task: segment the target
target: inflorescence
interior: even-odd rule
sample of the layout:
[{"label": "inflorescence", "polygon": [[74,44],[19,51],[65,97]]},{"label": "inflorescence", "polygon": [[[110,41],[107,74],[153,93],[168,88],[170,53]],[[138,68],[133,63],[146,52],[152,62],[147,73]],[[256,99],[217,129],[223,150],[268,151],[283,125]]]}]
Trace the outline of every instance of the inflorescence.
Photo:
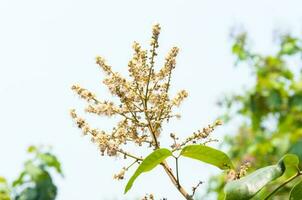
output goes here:
[{"label": "inflorescence", "polygon": [[[165,63],[157,72],[154,65],[158,47],[159,47],[158,40],[161,27],[157,23],[152,30],[151,47],[149,51],[143,49],[139,43],[134,42],[132,47],[134,51],[132,59],[128,62],[128,68],[130,79],[123,78],[118,72],[114,72],[111,67],[100,55],[96,59],[96,64],[102,69],[105,74],[105,78],[103,82],[108,88],[111,94],[119,98],[119,104],[109,101],[99,99],[94,93],[78,85],[73,85],[72,90],[88,103],[85,111],[92,114],[110,117],[118,115],[120,120],[110,133],[103,130],[92,128],[87,121],[78,115],[75,109],[70,110],[71,116],[82,131],[84,135],[90,135],[92,140],[100,149],[101,155],[116,156],[122,155],[125,158],[131,158],[135,160],[127,167],[123,167],[120,173],[113,177],[117,179],[123,179],[125,172],[133,165],[144,159],[140,156],[127,152],[125,144],[132,143],[142,146],[144,144],[151,148],[156,149],[160,147],[160,143],[159,139],[164,122],[168,122],[172,118],[180,118],[180,114],[174,114],[174,108],[179,107],[184,100],[188,97],[187,91],[183,90],[179,91],[172,99],[169,95],[169,92],[172,73],[176,65],[176,58],[179,52],[179,48],[174,47],[170,50],[165,58]],[[220,120],[213,124],[194,133],[182,142],[178,142],[178,138],[173,134],[170,135],[174,142],[171,149],[176,150],[189,143],[196,143],[201,140],[207,138],[217,125],[221,125]]]}]

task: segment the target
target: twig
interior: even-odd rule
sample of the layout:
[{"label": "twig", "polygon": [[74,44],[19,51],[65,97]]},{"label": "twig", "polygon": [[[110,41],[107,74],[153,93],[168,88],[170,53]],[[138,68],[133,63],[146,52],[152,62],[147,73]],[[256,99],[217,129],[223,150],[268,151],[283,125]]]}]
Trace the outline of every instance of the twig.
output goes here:
[{"label": "twig", "polygon": [[202,184],[204,183],[201,181],[199,181],[197,185],[194,187],[192,187],[192,193],[191,197],[194,197],[196,191],[198,187]]}]

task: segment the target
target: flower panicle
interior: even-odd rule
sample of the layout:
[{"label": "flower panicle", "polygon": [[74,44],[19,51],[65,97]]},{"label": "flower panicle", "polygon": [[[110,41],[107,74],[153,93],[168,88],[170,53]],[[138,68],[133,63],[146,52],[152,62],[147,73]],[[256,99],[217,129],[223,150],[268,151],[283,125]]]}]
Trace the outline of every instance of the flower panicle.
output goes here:
[{"label": "flower panicle", "polygon": [[[215,129],[216,127],[221,126],[223,122],[220,120],[216,120],[213,124],[209,124],[208,126],[198,130],[194,132],[193,133],[192,135],[186,138],[183,142],[173,146],[178,146],[176,147],[180,148],[190,143],[194,143],[193,144],[197,143],[201,140],[207,139],[210,135]],[[207,143],[212,141],[216,141],[218,140],[209,139],[209,140],[204,143]]]},{"label": "flower panicle", "polygon": [[[90,135],[91,139],[100,149],[101,155],[116,156],[121,155],[127,158],[131,158],[137,161],[142,159],[141,156],[135,155],[126,151],[126,144],[131,143],[142,147],[160,148],[160,137],[164,123],[168,123],[173,118],[180,118],[180,114],[175,114],[174,109],[180,106],[183,101],[188,97],[188,92],[184,90],[179,91],[175,96],[171,98],[169,92],[172,72],[176,66],[176,58],[179,52],[179,47],[172,47],[165,58],[164,65],[158,70],[155,69],[155,58],[157,55],[157,50],[159,46],[158,41],[161,29],[158,23],[152,27],[151,46],[149,51],[144,49],[137,41],[132,44],[133,54],[128,64],[129,79],[116,72],[113,71],[111,66],[100,56],[96,57],[96,63],[102,70],[105,76],[103,82],[108,88],[110,93],[117,98],[120,102],[104,101],[99,100],[94,93],[78,85],[73,85],[72,90],[89,103],[84,110],[88,113],[100,116],[114,117],[119,120],[115,127],[110,131],[105,131],[98,129],[91,128],[88,122],[84,119],[78,116],[74,108],[70,113],[77,126],[81,129],[84,135]],[[179,148],[188,143],[193,143],[201,139],[207,138],[209,135],[219,123],[215,123],[194,133],[183,142],[179,142],[177,137],[172,137],[174,141],[174,145],[171,149]],[[124,170],[114,178],[121,179],[124,175]]]},{"label": "flower panicle", "polygon": [[71,89],[76,93],[83,99],[87,100],[88,101],[95,100],[95,94],[86,89],[81,87],[80,85],[76,84],[72,86]]}]

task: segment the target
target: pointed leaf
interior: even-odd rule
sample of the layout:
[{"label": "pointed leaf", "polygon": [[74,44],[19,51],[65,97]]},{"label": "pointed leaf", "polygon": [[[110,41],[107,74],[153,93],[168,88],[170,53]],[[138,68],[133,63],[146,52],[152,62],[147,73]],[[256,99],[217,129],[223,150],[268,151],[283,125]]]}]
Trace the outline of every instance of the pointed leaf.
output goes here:
[{"label": "pointed leaf", "polygon": [[232,181],[226,184],[224,189],[225,193],[225,200],[246,200],[250,199],[256,195],[260,190],[270,182],[278,178],[283,175],[285,171],[294,169],[298,169],[297,168],[299,161],[297,156],[293,154],[288,154],[283,156],[277,164],[269,166],[259,169],[252,173],[240,179]]},{"label": "pointed leaf", "polygon": [[301,181],[297,183],[292,189],[290,193],[290,196],[289,200],[301,200],[302,194],[302,181]]},{"label": "pointed leaf", "polygon": [[223,152],[219,150],[203,145],[189,145],[185,147],[181,151],[180,155],[191,158],[213,165],[223,170],[233,168],[233,165],[229,157]]},{"label": "pointed leaf", "polygon": [[128,182],[125,189],[124,193],[127,193],[131,188],[134,182],[138,176],[142,173],[150,171],[167,158],[167,157],[172,156],[172,152],[170,150],[163,148],[161,149],[156,150],[150,154],[144,159],[135,172]]}]

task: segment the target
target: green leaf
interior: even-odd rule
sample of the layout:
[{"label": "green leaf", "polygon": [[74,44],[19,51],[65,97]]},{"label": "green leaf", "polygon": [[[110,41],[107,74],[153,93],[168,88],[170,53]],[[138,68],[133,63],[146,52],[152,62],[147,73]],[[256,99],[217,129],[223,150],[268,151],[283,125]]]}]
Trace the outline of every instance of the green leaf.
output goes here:
[{"label": "green leaf", "polygon": [[19,195],[17,195],[15,199],[18,200],[37,200],[38,198],[38,193],[36,189],[35,188],[27,187],[29,188],[25,188]]},{"label": "green leaf", "polygon": [[170,150],[163,148],[161,149],[156,150],[150,154],[144,159],[135,172],[128,182],[125,189],[124,193],[127,193],[131,188],[134,182],[139,175],[145,172],[147,172],[153,169],[154,168],[168,157],[171,156],[172,156],[172,152]]},{"label": "green leaf", "polygon": [[301,181],[297,183],[292,189],[290,193],[290,196],[289,200],[301,200],[302,194],[302,181]]},{"label": "green leaf", "polygon": [[300,112],[302,111],[302,95],[300,94],[296,94],[294,95],[289,98],[288,105],[291,109],[295,111]]},{"label": "green leaf", "polygon": [[37,147],[32,145],[33,146],[29,146],[27,150],[27,152],[32,153],[37,151],[38,150]]},{"label": "green leaf", "polygon": [[5,178],[0,176],[0,183],[6,184],[7,182]]},{"label": "green leaf", "polygon": [[285,155],[279,160],[278,165],[282,166],[283,164],[287,169],[289,168],[293,168],[297,169],[299,164],[299,159],[297,155],[293,154],[287,154]]},{"label": "green leaf", "polygon": [[38,181],[43,174],[44,173],[42,169],[39,167],[35,165],[34,165],[32,161],[29,161],[25,163],[25,173],[28,174],[33,181]]},{"label": "green leaf", "polygon": [[42,154],[38,154],[38,156],[44,164],[48,166],[48,167],[52,167],[55,168],[56,171],[62,175],[61,165],[57,158],[53,155],[49,153],[40,153]]},{"label": "green leaf", "polygon": [[52,179],[50,175],[47,171],[46,172],[45,170],[43,175],[37,183],[36,181],[36,188],[38,192],[39,196],[39,199],[48,200],[53,200],[56,198],[57,192],[57,188],[53,183]]},{"label": "green leaf", "polygon": [[299,158],[300,163],[299,167],[302,168],[302,139],[298,140],[295,144],[293,144],[289,150],[289,153],[297,155]]},{"label": "green leaf", "polygon": [[283,156],[277,164],[269,166],[259,169],[252,173],[240,179],[232,181],[226,184],[224,189],[225,193],[225,200],[246,200],[250,199],[256,195],[259,191],[269,183],[274,180],[278,178],[284,174],[284,172],[290,169],[297,168],[299,161],[298,157],[293,154],[288,154]]},{"label": "green leaf", "polygon": [[9,187],[5,178],[0,176],[0,200],[11,200],[11,199],[10,195],[11,196],[10,192],[11,194]]},{"label": "green leaf", "polygon": [[299,40],[288,35],[287,36],[283,36],[282,41],[280,53],[283,54],[288,55],[292,55],[296,53],[300,50],[299,46],[297,45],[298,41]]},{"label": "green leaf", "polygon": [[224,200],[247,200],[251,198],[259,192],[266,184],[279,177],[283,174],[283,172],[280,166],[276,165],[271,165],[273,166],[268,166],[257,170],[249,175],[237,180],[227,183],[224,190],[226,195]]},{"label": "green leaf", "polygon": [[282,97],[280,91],[276,90],[271,90],[267,98],[266,99],[266,104],[268,107],[269,108],[274,111],[275,110],[279,110],[282,105]]},{"label": "green leaf", "polygon": [[226,169],[234,168],[232,163],[229,157],[223,152],[219,150],[203,145],[189,145],[185,147],[181,151],[180,155],[198,160],[215,166],[223,170]]},{"label": "green leaf", "polygon": [[26,176],[26,172],[24,170],[23,173],[22,171],[17,179],[13,181],[12,186],[15,187],[19,185],[21,185],[25,182],[23,181],[25,174]]}]

